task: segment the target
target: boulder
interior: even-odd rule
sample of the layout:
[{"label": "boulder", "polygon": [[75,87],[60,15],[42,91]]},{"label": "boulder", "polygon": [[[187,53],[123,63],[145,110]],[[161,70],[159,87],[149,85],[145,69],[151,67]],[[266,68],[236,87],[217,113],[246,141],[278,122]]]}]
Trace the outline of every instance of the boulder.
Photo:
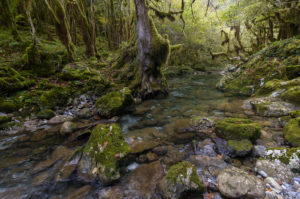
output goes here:
[{"label": "boulder", "polygon": [[[9,113],[16,111],[18,109],[16,105],[12,102],[8,101],[5,101],[1,102],[0,100],[0,112]],[[0,86],[1,88],[1,84],[0,82]]]},{"label": "boulder", "polygon": [[167,140],[176,144],[183,144],[187,143],[191,141],[195,138],[196,134],[196,130],[191,127],[190,120],[188,119],[179,119],[175,121],[168,124],[163,127],[163,133],[167,136]]},{"label": "boulder", "polygon": [[72,133],[76,130],[77,126],[77,124],[69,121],[65,121],[67,122],[64,122],[62,126],[61,125],[60,134],[61,134],[63,135]]},{"label": "boulder", "polygon": [[239,169],[235,167],[230,167],[225,169],[218,175],[217,180],[218,187],[222,195],[229,198],[248,198],[263,199],[265,195],[265,185],[260,179],[253,175],[249,175],[248,173],[243,170]]},{"label": "boulder", "polygon": [[76,114],[76,116],[80,119],[87,119],[91,117],[92,117],[92,113],[90,109],[88,108],[82,108],[84,109],[80,109]]},{"label": "boulder", "polygon": [[120,178],[119,167],[119,162],[130,152],[130,148],[124,138],[123,133],[119,125],[115,124],[110,124],[106,125],[102,124],[97,125],[92,131],[91,135],[84,149],[84,153],[88,155],[96,165],[92,172],[97,173],[100,179],[103,184],[109,184]]},{"label": "boulder", "polygon": [[117,91],[111,92],[98,99],[96,102],[96,107],[98,114],[102,117],[106,118],[110,118],[118,115],[134,102],[133,98],[131,94],[131,90],[126,87],[119,91]]},{"label": "boulder", "polygon": [[289,120],[289,122],[285,125],[284,130],[284,136],[286,140],[294,146],[300,147],[300,117],[297,117],[297,118]]},{"label": "boulder", "polygon": [[55,112],[50,109],[43,109],[45,110],[41,110],[37,115],[36,114],[37,118],[42,119],[49,119],[55,116]]},{"label": "boulder", "polygon": [[258,123],[254,123],[253,121],[249,119],[233,118],[227,118],[225,119],[217,122],[216,125],[216,133],[218,137],[229,140],[232,139],[232,140],[249,139],[252,141],[254,141],[260,137],[261,133],[261,127]]},{"label": "boulder", "polygon": [[245,139],[243,140],[229,140],[227,143],[228,150],[229,152],[229,156],[234,157],[244,157],[248,155],[252,150],[253,146],[250,140]]},{"label": "boulder", "polygon": [[204,189],[204,185],[198,174],[194,165],[193,165],[189,162],[184,161],[172,166],[168,171],[165,177],[160,181],[159,186],[159,191],[165,199],[176,199],[180,198],[183,193],[190,191],[196,192],[203,193]]}]

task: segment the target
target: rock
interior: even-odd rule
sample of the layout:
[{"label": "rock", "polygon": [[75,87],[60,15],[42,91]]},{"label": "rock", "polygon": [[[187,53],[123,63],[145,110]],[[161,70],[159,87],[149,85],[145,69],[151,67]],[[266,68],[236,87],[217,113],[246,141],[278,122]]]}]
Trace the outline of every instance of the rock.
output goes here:
[{"label": "rock", "polygon": [[284,100],[290,102],[294,104],[298,104],[299,106],[300,102],[299,100],[300,98],[300,87],[299,85],[297,86],[291,87],[286,90],[286,91],[282,93],[280,97]]},{"label": "rock", "polygon": [[244,157],[248,155],[251,151],[253,146],[251,142],[249,140],[245,139],[240,141],[236,140],[229,140],[227,143],[228,150],[229,152],[229,156],[234,157]]},{"label": "rock", "polygon": [[67,134],[73,133],[76,129],[77,127],[76,123],[70,122],[71,121],[68,121],[64,122],[60,130],[60,134],[64,135]]},{"label": "rock", "polygon": [[300,117],[297,117],[297,118],[289,120],[289,122],[285,125],[284,130],[284,136],[286,140],[294,146],[300,147]]},{"label": "rock", "polygon": [[289,112],[293,111],[295,108],[295,106],[289,103],[281,101],[282,100],[275,99],[268,97],[264,97],[262,98],[255,98],[250,100],[251,105],[258,115],[268,117],[279,117],[289,115]]},{"label": "rock", "polygon": [[7,101],[3,101],[5,102],[0,102],[0,112],[9,113],[13,113],[11,112],[17,111],[18,108],[17,107],[13,102]]},{"label": "rock", "polygon": [[202,132],[206,133],[213,130],[216,124],[214,121],[208,118],[198,117],[193,117],[191,120],[191,126],[197,129],[198,132]]},{"label": "rock", "polygon": [[168,145],[168,150],[167,154],[163,157],[163,163],[166,164],[167,168],[168,168],[173,165],[181,161],[186,157],[186,153],[185,152],[181,152],[176,149],[176,148],[169,146]]},{"label": "rock", "polygon": [[61,115],[57,115],[59,116],[56,116],[52,118],[48,121],[48,124],[56,125],[57,124],[61,124],[67,121],[70,121],[74,118],[70,116]]},{"label": "rock", "polygon": [[179,119],[164,126],[163,129],[163,133],[167,136],[167,140],[176,144],[184,144],[189,142],[193,140],[194,139],[196,135],[196,131],[192,128],[191,129],[190,120],[188,119]]},{"label": "rock", "polygon": [[129,174],[128,178],[126,178],[123,184],[124,188],[124,198],[136,198],[143,199],[154,198],[155,194],[156,194],[155,190],[156,186],[161,178],[163,177],[164,173],[163,168],[160,162],[161,161],[156,161],[149,164],[143,164]]},{"label": "rock", "polygon": [[98,195],[98,199],[123,199],[124,194],[123,191],[122,187],[120,185],[116,185],[116,186],[104,188],[105,189],[101,189]]},{"label": "rock", "polygon": [[261,180],[255,176],[254,175],[250,175],[246,172],[242,170],[235,167],[231,167],[225,169],[218,175],[217,180],[218,187],[222,195],[223,195],[229,198],[259,198],[263,199],[265,195],[265,186]]},{"label": "rock", "polygon": [[31,183],[35,186],[46,185],[47,182],[50,182],[51,178],[51,173],[48,171],[44,171],[46,172],[43,172],[39,174],[33,178]]},{"label": "rock", "polygon": [[193,155],[189,157],[191,162],[192,163],[198,168],[207,169],[205,168],[211,167],[216,171],[220,171],[226,168],[227,167],[227,163],[223,162],[225,161],[218,157],[211,157],[200,155]]},{"label": "rock", "polygon": [[84,153],[83,153],[81,158],[78,164],[77,173],[77,177],[78,175],[79,180],[85,183],[92,183],[97,177],[97,168],[95,163],[92,159],[92,158],[87,155]]},{"label": "rock", "polygon": [[256,157],[263,157],[265,154],[266,147],[261,145],[255,145],[253,148],[253,156]]},{"label": "rock", "polygon": [[282,191],[283,188],[278,184],[274,178],[268,177],[263,181],[267,184],[268,184],[276,190],[278,191],[278,193]]},{"label": "rock", "polygon": [[12,117],[8,116],[1,116],[0,114],[0,124],[3,124],[11,121],[12,119]]},{"label": "rock", "polygon": [[82,108],[84,109],[80,109],[76,114],[76,116],[80,119],[87,119],[91,117],[92,117],[92,113],[89,108]]},{"label": "rock", "polygon": [[42,108],[46,108],[50,109],[54,108],[58,106],[63,106],[67,104],[70,96],[71,96],[71,92],[68,87],[64,86],[60,86],[58,87],[54,87],[49,90],[45,91],[43,91],[43,93],[40,97],[40,105]]},{"label": "rock", "polygon": [[160,146],[153,148],[153,150],[152,151],[156,154],[160,156],[161,156],[165,155],[168,151],[167,147],[165,146]]},{"label": "rock", "polygon": [[218,137],[229,140],[229,139],[236,140],[245,139],[249,139],[252,141],[254,141],[260,137],[261,133],[261,127],[258,123],[254,123],[253,121],[248,119],[232,118],[227,118],[225,119],[217,122],[216,125],[216,133]]},{"label": "rock", "polygon": [[131,154],[135,154],[142,153],[142,152],[150,150],[159,145],[159,143],[154,141],[150,141],[136,140],[131,144],[130,145],[130,150],[131,148],[130,152]]},{"label": "rock", "polygon": [[280,162],[279,161],[284,164],[290,169],[296,171],[300,171],[300,147],[296,148],[290,148],[280,147],[278,148],[270,148],[265,151],[265,155],[262,157],[265,159],[272,160],[276,162]]},{"label": "rock", "polygon": [[88,197],[92,194],[93,187],[89,185],[86,185],[80,188],[78,188],[67,193],[70,193],[64,198],[67,199],[77,199],[90,198],[92,197]]},{"label": "rock", "polygon": [[126,87],[119,91],[111,92],[105,95],[97,100],[95,105],[99,115],[105,118],[110,118],[118,115],[134,102],[133,98],[131,94],[131,90]]},{"label": "rock", "polygon": [[36,118],[43,119],[49,119],[54,117],[55,116],[55,112],[50,109],[45,109],[41,111],[36,115],[38,117]]},{"label": "rock", "polygon": [[152,162],[157,160],[158,158],[158,156],[154,153],[150,152],[149,151],[146,155],[148,162]]},{"label": "rock", "polygon": [[92,173],[98,174],[99,178],[103,184],[109,184],[120,178],[119,168],[118,167],[119,163],[130,151],[130,147],[125,141],[121,128],[116,124],[110,124],[106,125],[100,124],[94,128],[88,141],[84,149],[84,153],[87,153],[88,155],[97,166],[93,168]]},{"label": "rock", "polygon": [[185,162],[182,162],[172,166],[168,171],[165,177],[160,181],[159,186],[159,191],[165,199],[176,199],[180,198],[183,193],[188,191],[192,191],[196,192],[203,193],[204,189],[204,186],[200,178],[197,173],[195,166],[193,165],[189,162],[183,161]]},{"label": "rock", "polygon": [[292,171],[284,164],[278,161],[264,160],[257,160],[255,167],[256,171],[262,171],[268,175],[270,177],[284,181],[289,182],[292,178],[294,175]]}]

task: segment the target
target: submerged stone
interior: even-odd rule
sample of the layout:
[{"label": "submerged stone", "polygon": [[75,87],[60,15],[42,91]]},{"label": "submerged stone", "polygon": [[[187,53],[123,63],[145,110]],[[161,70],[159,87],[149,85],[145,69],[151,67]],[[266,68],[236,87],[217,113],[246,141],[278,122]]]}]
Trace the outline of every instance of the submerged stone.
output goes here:
[{"label": "submerged stone", "polygon": [[108,125],[100,124],[94,128],[88,142],[83,151],[91,157],[96,166],[92,172],[97,173],[102,183],[109,184],[116,180],[120,178],[119,167],[119,163],[130,151],[130,147],[125,141],[121,128],[116,124],[110,124]]},{"label": "submerged stone", "polygon": [[243,140],[230,140],[227,142],[227,146],[231,157],[243,157],[249,154],[251,151],[253,147],[253,146],[250,140],[245,139]]},{"label": "submerged stone", "polygon": [[283,130],[284,130],[284,136],[286,140],[294,146],[300,147],[300,117],[297,117],[297,118],[289,120],[289,121],[285,126]]},{"label": "submerged stone", "polygon": [[96,107],[99,115],[106,118],[110,118],[118,115],[134,102],[133,98],[131,94],[131,90],[126,87],[119,91],[117,91],[111,92],[100,98],[96,101]]},{"label": "submerged stone", "polygon": [[232,118],[227,118],[225,119],[217,122],[216,125],[216,133],[220,138],[227,139],[237,140],[244,139],[249,139],[252,141],[254,141],[260,137],[261,133],[261,127],[258,123],[254,123],[253,121],[248,119]]},{"label": "submerged stone", "polygon": [[164,198],[171,199],[176,199],[180,198],[182,194],[189,191],[202,193],[204,190],[204,185],[199,176],[194,165],[193,165],[189,162],[184,161],[172,166],[168,171],[166,175],[161,181],[159,184],[159,189]]}]

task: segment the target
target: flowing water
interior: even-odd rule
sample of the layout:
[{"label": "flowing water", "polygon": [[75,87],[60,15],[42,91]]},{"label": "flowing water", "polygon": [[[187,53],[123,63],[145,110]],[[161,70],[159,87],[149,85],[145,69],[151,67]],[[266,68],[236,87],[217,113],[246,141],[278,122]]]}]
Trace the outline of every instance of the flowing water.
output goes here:
[{"label": "flowing water", "polygon": [[[57,181],[57,174],[63,161],[58,158],[70,155],[70,149],[74,150],[86,141],[88,137],[82,136],[77,136],[65,137],[58,134],[60,126],[50,126],[40,121],[35,123],[42,128],[33,132],[23,132],[15,134],[10,134],[7,132],[1,132],[0,141],[0,198],[77,198],[93,198],[102,186],[99,182],[93,182],[89,186],[76,178],[73,174],[68,181]],[[162,131],[163,126],[171,122],[184,118],[190,118],[196,116],[215,118],[232,117],[247,117],[242,108],[243,99],[234,97],[230,97],[215,89],[215,85],[221,77],[218,73],[201,75],[189,75],[169,80],[170,93],[167,98],[146,101],[139,105],[133,113],[122,116],[120,120],[123,130],[126,135],[133,135],[137,129],[143,129],[147,127],[155,127],[158,131]],[[93,119],[89,120],[77,121],[80,126],[97,122]],[[128,170],[134,170],[138,165],[134,162]],[[66,146],[68,150],[67,149],[60,146]],[[260,120],[258,117],[253,119]]]}]

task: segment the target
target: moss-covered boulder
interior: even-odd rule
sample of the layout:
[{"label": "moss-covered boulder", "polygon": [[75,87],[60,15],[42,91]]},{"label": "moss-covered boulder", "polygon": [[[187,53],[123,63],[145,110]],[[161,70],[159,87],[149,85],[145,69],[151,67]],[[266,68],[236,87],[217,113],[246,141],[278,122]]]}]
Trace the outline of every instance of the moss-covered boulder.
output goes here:
[{"label": "moss-covered boulder", "polygon": [[9,116],[0,116],[0,124],[7,123],[5,122],[10,122],[12,118]]},{"label": "moss-covered boulder", "polygon": [[99,115],[105,118],[110,118],[117,115],[121,114],[124,110],[134,102],[133,98],[131,94],[131,90],[126,87],[119,91],[117,91],[111,92],[107,94],[100,98],[96,101],[96,105],[97,111]]},{"label": "moss-covered boulder", "polygon": [[63,68],[61,76],[63,80],[86,80],[92,77],[93,76],[101,76],[103,75],[99,72],[86,66],[85,64],[79,63],[70,63],[72,64],[68,64]]},{"label": "moss-covered boulder", "polygon": [[21,74],[11,67],[7,66],[0,66],[0,86],[1,90],[7,93],[13,93],[13,92],[28,88],[34,84],[34,81],[27,78],[21,75]]},{"label": "moss-covered boulder", "polygon": [[71,94],[68,88],[63,86],[61,87],[55,87],[47,91],[43,92],[43,93],[40,97],[40,103],[41,107],[45,108],[49,108],[51,109],[56,107],[57,106],[62,106],[66,104]]},{"label": "moss-covered boulder", "polygon": [[253,121],[249,119],[233,118],[227,118],[225,119],[217,122],[216,125],[216,134],[221,138],[229,140],[234,140],[249,139],[252,141],[254,141],[260,137],[261,133],[261,127],[258,123],[254,123]]},{"label": "moss-covered boulder", "polygon": [[298,77],[299,70],[300,46],[300,38],[290,38],[285,40],[275,42],[266,47],[250,57],[245,64],[238,67],[233,71],[224,75],[224,76],[217,85],[218,88],[226,92],[234,94],[249,96],[253,94],[267,82],[275,79],[282,80],[293,79]]},{"label": "moss-covered boulder", "polygon": [[282,92],[281,98],[292,103],[296,104],[300,104],[300,86],[295,86],[297,87],[292,87],[288,89],[288,90],[283,93]]},{"label": "moss-covered boulder", "polygon": [[84,151],[87,155],[91,157],[96,166],[97,167],[93,169],[93,173],[97,173],[101,182],[105,184],[109,184],[120,178],[119,167],[120,160],[122,160],[130,151],[129,145],[125,142],[124,138],[123,133],[119,125],[115,124],[111,124],[107,125],[100,124],[94,128],[88,141],[84,149]]},{"label": "moss-covered boulder", "polygon": [[296,148],[291,148],[280,147],[276,148],[270,148],[265,151],[265,154],[263,158],[264,159],[275,161],[279,161],[278,160],[289,167],[290,169],[295,170],[300,170],[300,147]]},{"label": "moss-covered boulder", "polygon": [[188,191],[202,193],[204,190],[204,185],[199,176],[194,165],[189,162],[185,161],[184,161],[172,166],[168,171],[166,175],[161,181],[159,184],[159,189],[164,198],[173,199],[177,199],[185,192],[190,192]]},{"label": "moss-covered boulder", "polygon": [[55,116],[55,112],[50,109],[46,109],[42,110],[38,113],[37,113],[36,117],[37,115],[37,118],[42,119],[49,119]]},{"label": "moss-covered boulder", "polygon": [[285,126],[283,130],[284,130],[284,136],[287,141],[294,146],[300,147],[300,117],[297,117],[297,118],[289,120],[289,121]]},{"label": "moss-covered boulder", "polygon": [[230,156],[233,157],[243,157],[248,155],[252,150],[253,146],[250,140],[245,139],[243,140],[230,140],[227,142],[227,146],[229,153]]},{"label": "moss-covered boulder", "polygon": [[12,102],[8,101],[2,101],[4,102],[0,102],[0,112],[10,113],[15,111],[19,108]]}]

